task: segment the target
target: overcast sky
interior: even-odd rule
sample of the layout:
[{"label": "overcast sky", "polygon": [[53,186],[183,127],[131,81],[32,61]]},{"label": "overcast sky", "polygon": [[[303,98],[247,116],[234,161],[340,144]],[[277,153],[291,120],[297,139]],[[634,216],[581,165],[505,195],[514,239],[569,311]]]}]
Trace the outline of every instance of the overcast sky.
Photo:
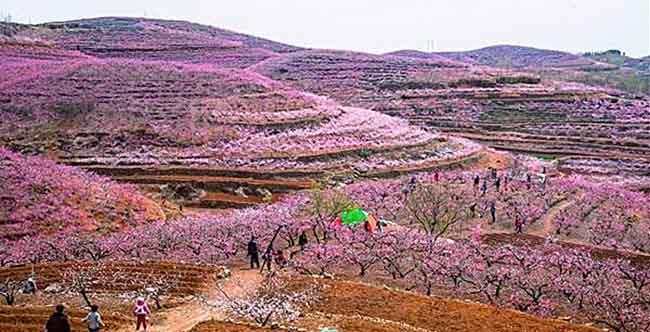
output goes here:
[{"label": "overcast sky", "polygon": [[316,48],[345,49],[379,53],[402,49],[429,50],[432,39],[435,51],[465,50],[498,44],[514,44],[577,52],[616,48],[636,57],[650,55],[650,0],[318,0],[176,0],[0,0],[0,10],[5,15],[10,12],[15,22],[34,23],[103,16],[140,16],[187,20],[260,36],[295,45]]}]

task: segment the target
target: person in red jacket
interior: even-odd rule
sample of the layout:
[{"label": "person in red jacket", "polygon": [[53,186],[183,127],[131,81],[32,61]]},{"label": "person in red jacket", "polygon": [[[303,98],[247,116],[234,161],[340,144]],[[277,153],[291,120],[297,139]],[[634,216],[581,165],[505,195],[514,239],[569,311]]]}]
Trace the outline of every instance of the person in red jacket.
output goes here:
[{"label": "person in red jacket", "polygon": [[46,332],[71,332],[70,325],[67,315],[66,316],[64,312],[64,305],[60,304],[56,306],[56,311],[51,315],[46,324],[44,330]]},{"label": "person in red jacket", "polygon": [[288,261],[285,255],[283,250],[277,250],[275,253],[275,259],[276,263],[280,269],[285,268],[288,263]]},{"label": "person in red jacket", "polygon": [[139,297],[136,301],[133,311],[133,313],[136,318],[136,332],[139,331],[141,326],[143,327],[145,332],[147,331],[147,324],[148,316],[150,315],[150,311],[146,302],[143,297]]}]

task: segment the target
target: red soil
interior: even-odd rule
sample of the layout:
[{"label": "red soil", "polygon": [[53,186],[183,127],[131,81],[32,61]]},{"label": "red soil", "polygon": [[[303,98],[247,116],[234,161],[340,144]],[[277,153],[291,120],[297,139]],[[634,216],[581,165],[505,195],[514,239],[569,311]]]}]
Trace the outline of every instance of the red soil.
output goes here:
[{"label": "red soil", "polygon": [[[516,311],[501,309],[491,306],[454,300],[432,298],[412,293],[377,287],[359,283],[318,280],[319,283],[326,285],[323,291],[321,300],[310,307],[310,311],[324,313],[324,318],[331,317],[325,322],[321,321],[320,324],[327,323],[338,326],[342,331],[400,331],[420,329],[435,331],[492,332],[524,332],[528,331],[543,332],[558,332],[562,331],[589,332],[600,331],[594,328],[539,318]],[[310,278],[296,280],[297,285],[312,282]],[[312,326],[309,317],[304,321]],[[388,320],[383,322],[376,319]]]}]

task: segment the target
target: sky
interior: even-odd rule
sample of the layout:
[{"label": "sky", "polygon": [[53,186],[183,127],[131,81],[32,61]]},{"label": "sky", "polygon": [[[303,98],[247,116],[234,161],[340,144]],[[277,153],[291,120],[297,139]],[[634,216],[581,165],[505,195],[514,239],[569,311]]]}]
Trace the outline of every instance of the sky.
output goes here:
[{"label": "sky", "polygon": [[415,49],[425,51],[446,51],[467,50],[501,44],[512,44],[567,51],[573,53],[614,49],[619,49],[634,57],[650,56],[650,0],[379,0],[181,0],[0,0],[0,11],[3,17],[10,14],[14,22],[37,23],[103,16],[130,16],[185,20],[233,30],[303,47],[352,50],[374,53],[381,53],[403,49]]}]

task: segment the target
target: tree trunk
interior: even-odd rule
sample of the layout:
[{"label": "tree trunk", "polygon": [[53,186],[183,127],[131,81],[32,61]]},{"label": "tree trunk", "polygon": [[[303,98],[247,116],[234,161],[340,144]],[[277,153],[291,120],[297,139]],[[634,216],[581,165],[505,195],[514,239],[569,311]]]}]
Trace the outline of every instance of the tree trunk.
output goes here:
[{"label": "tree trunk", "polygon": [[158,310],[161,310],[162,308],[161,304],[160,303],[159,297],[158,296],[154,296],[153,298],[155,303]]},{"label": "tree trunk", "polygon": [[87,292],[85,291],[80,291],[81,296],[82,294],[83,299],[89,308],[90,306],[91,308],[92,304],[90,300],[87,295]]},{"label": "tree trunk", "polygon": [[13,295],[9,294],[2,294],[5,299],[6,304],[10,306],[14,304],[15,301],[15,297]]}]

